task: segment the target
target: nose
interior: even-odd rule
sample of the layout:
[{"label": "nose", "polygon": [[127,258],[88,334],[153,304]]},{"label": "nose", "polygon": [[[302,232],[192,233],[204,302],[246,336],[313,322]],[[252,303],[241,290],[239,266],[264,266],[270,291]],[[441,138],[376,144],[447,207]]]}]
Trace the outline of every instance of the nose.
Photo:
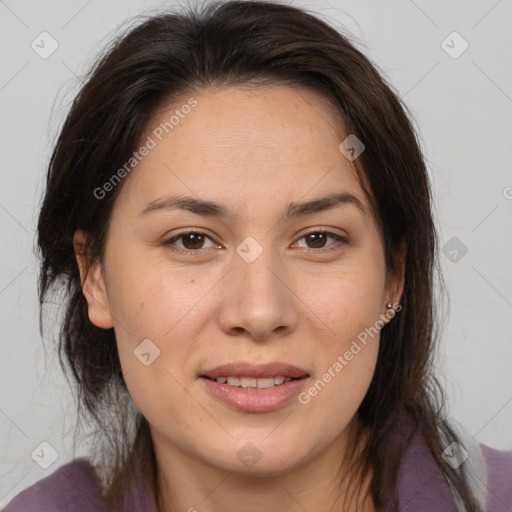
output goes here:
[{"label": "nose", "polygon": [[277,335],[283,336],[295,330],[300,316],[298,311],[299,301],[293,291],[293,284],[289,274],[276,258],[272,259],[271,250],[264,250],[256,260],[249,263],[237,255],[234,262],[234,267],[226,278],[223,297],[218,318],[221,330],[230,335],[236,335],[245,334],[252,339],[265,340]]}]

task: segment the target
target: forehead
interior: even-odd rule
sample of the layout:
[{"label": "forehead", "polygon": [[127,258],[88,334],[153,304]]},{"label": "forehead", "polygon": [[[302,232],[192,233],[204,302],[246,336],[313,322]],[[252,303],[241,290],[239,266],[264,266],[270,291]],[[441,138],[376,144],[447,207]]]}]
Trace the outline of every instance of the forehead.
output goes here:
[{"label": "forehead", "polygon": [[293,200],[340,191],[352,192],[365,202],[355,169],[338,148],[343,136],[343,127],[329,102],[310,91],[283,85],[263,86],[234,86],[203,89],[177,99],[161,108],[148,123],[141,142],[152,141],[152,148],[139,164],[129,180],[139,196],[147,200],[155,199],[155,192],[183,192],[205,198],[214,193],[229,202],[257,197],[261,203],[286,198]]}]

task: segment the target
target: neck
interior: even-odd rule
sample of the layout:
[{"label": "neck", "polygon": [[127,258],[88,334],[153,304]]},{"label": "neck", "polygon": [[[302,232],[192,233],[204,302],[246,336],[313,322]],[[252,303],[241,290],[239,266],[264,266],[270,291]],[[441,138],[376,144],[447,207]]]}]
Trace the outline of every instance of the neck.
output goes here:
[{"label": "neck", "polygon": [[222,470],[201,460],[187,456],[184,452],[162,442],[154,437],[155,453],[157,461],[157,500],[158,512],[237,512],[242,508],[247,512],[266,512],[284,510],[288,512],[304,512],[304,510],[321,510],[327,512],[355,510],[359,512],[375,512],[375,506],[369,490],[372,475],[365,475],[362,480],[351,478],[346,467],[342,462],[347,440],[346,436],[342,436],[320,453],[316,454],[309,460],[296,467],[286,469],[279,473],[264,471],[245,473]]}]

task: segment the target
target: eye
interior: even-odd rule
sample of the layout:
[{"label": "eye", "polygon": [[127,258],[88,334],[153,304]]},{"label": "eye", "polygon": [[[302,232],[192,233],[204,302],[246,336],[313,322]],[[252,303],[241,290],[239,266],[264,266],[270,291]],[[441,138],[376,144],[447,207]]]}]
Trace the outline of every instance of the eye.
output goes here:
[{"label": "eye", "polygon": [[[340,244],[338,243],[344,244],[348,243],[347,238],[325,230],[317,229],[309,232],[302,236],[298,241],[305,239],[307,245],[312,243],[313,247],[309,246],[305,248],[309,251],[318,252],[324,252],[337,249]],[[334,239],[337,243],[331,243],[326,246],[326,242],[329,238]],[[326,250],[325,247],[329,247]]]},{"label": "eye", "polygon": [[[215,243],[210,236],[203,232],[199,231],[187,231],[174,236],[161,243],[170,250],[181,253],[194,256],[201,255],[204,249],[215,247],[220,248],[222,247]],[[339,245],[347,244],[348,240],[344,237],[328,231],[320,229],[315,229],[301,236],[296,243],[304,239],[309,246],[305,248],[309,252],[320,253],[338,249]],[[332,239],[336,242],[326,245],[327,239]],[[204,247],[207,241],[211,242],[210,247]]]},{"label": "eye", "polygon": [[[204,245],[206,240],[214,241],[209,236],[202,232],[196,231],[190,231],[188,232],[181,233],[170,238],[163,242],[163,245],[166,246],[171,250],[188,254],[201,252],[199,251],[205,248]],[[174,247],[177,241],[181,241],[182,247]],[[214,243],[210,247],[220,247]]]}]

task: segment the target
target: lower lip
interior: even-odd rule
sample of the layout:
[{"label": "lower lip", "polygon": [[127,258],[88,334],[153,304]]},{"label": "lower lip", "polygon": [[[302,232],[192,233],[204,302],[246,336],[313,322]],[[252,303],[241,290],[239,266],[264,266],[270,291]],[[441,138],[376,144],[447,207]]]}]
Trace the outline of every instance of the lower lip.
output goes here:
[{"label": "lower lip", "polygon": [[241,411],[255,413],[272,411],[281,407],[295,396],[298,395],[303,388],[308,377],[291,380],[280,385],[269,388],[244,388],[221,383],[204,377],[199,378],[204,384],[210,393],[225,403]]}]

